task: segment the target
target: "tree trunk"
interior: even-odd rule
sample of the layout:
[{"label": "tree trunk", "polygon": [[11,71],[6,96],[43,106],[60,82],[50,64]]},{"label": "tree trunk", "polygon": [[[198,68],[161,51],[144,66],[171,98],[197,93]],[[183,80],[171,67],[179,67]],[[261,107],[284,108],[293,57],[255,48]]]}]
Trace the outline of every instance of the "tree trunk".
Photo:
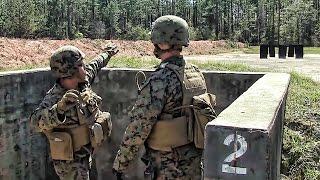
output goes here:
[{"label": "tree trunk", "polygon": [[275,29],[275,0],[273,0],[272,7],[272,25],[271,36],[271,40],[270,40],[272,45],[274,45],[274,41]]},{"label": "tree trunk", "polygon": [[172,0],[172,9],[171,7],[172,11],[171,14],[174,15],[176,14],[176,6],[175,8],[176,5],[175,0]]},{"label": "tree trunk", "polygon": [[91,22],[95,22],[95,0],[91,0]]},{"label": "tree trunk", "polygon": [[234,26],[233,15],[234,17],[233,10],[233,0],[231,0],[230,3],[230,11],[231,25],[231,33],[232,37],[234,33]]},{"label": "tree trunk", "polygon": [[[18,27],[21,27],[22,25],[21,15],[22,17],[21,13],[22,15],[21,10],[21,6],[22,5],[18,4]],[[22,36],[21,28],[19,28],[18,32],[17,30],[18,34],[18,37],[21,38]],[[16,2],[19,3],[19,2],[20,1]]]},{"label": "tree trunk", "polygon": [[280,34],[281,20],[281,2],[282,1],[278,0],[278,47],[280,44]]},{"label": "tree trunk", "polygon": [[67,0],[67,31],[66,38],[70,39],[72,35],[72,11],[71,13],[72,9],[72,3],[71,1],[73,0]]},{"label": "tree trunk", "polygon": [[197,15],[198,17],[197,13],[198,9],[197,11],[197,1],[194,0],[193,3],[193,16],[192,20],[193,24],[192,22],[193,26],[194,27],[196,28],[197,26]]}]

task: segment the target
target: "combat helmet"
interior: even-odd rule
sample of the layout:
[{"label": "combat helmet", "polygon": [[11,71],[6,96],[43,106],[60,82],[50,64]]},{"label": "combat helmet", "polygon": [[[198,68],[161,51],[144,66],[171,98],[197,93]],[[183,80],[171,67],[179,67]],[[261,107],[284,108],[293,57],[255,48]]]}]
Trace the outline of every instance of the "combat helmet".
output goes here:
[{"label": "combat helmet", "polygon": [[153,44],[167,43],[171,45],[175,45],[188,46],[189,44],[189,39],[188,26],[187,22],[183,19],[179,17],[171,15],[165,15],[167,16],[162,16],[157,19],[156,20],[153,25],[151,33],[151,40]]},{"label": "combat helmet", "polygon": [[68,45],[69,46],[63,46],[57,49],[52,55],[50,59],[50,66],[51,70],[56,78],[65,78],[73,76],[78,70],[78,66],[83,63],[82,59],[83,60],[85,56],[85,54],[80,50],[76,47]]}]

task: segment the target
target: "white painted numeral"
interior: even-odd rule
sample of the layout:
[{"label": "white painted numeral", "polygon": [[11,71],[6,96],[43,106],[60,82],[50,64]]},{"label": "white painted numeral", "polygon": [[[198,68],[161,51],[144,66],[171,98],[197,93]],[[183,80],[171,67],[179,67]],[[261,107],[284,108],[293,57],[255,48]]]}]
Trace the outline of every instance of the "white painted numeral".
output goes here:
[{"label": "white painted numeral", "polygon": [[[225,158],[224,162],[229,163],[230,163],[243,155],[247,150],[247,143],[245,140],[245,138],[239,135],[234,134],[230,134],[232,135],[227,136],[225,140],[224,141],[224,145],[230,146],[231,142],[232,142],[235,141],[234,144],[234,146],[233,147],[235,152],[231,154]],[[246,168],[238,167],[234,167],[227,164],[222,164],[222,172],[226,173],[239,174],[247,174],[247,170]],[[237,150],[237,143],[241,144],[240,145],[240,148],[241,149]],[[236,138],[236,142],[235,140],[235,136]]]}]

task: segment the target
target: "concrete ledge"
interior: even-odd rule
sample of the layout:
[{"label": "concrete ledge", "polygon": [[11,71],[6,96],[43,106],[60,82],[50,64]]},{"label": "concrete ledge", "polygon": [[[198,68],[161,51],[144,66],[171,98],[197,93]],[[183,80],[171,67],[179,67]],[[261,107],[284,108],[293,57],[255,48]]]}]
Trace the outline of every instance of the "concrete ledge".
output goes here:
[{"label": "concrete ledge", "polygon": [[285,104],[290,78],[290,74],[278,73],[270,73],[265,75],[261,78],[219,115],[215,120],[207,124],[206,129],[204,160],[204,173],[205,179],[260,179],[280,179],[280,171],[282,134]]}]

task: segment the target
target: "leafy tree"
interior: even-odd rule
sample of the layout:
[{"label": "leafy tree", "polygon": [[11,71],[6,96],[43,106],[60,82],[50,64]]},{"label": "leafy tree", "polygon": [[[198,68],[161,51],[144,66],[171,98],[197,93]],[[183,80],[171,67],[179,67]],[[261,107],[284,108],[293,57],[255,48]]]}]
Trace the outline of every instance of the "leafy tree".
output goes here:
[{"label": "leafy tree", "polygon": [[[145,32],[149,32],[155,19],[163,15],[173,14],[182,17],[187,21],[191,28],[191,32],[193,39],[225,39],[233,41],[239,41],[254,44],[264,43],[281,44],[286,44],[290,43],[310,45],[319,45],[320,0],[44,0],[0,0],[0,36],[31,38],[48,37],[58,39],[69,38],[69,39],[85,37],[88,38],[100,38],[113,39],[122,38],[135,39],[139,38],[146,39]],[[140,33],[136,36],[132,34]]]}]

